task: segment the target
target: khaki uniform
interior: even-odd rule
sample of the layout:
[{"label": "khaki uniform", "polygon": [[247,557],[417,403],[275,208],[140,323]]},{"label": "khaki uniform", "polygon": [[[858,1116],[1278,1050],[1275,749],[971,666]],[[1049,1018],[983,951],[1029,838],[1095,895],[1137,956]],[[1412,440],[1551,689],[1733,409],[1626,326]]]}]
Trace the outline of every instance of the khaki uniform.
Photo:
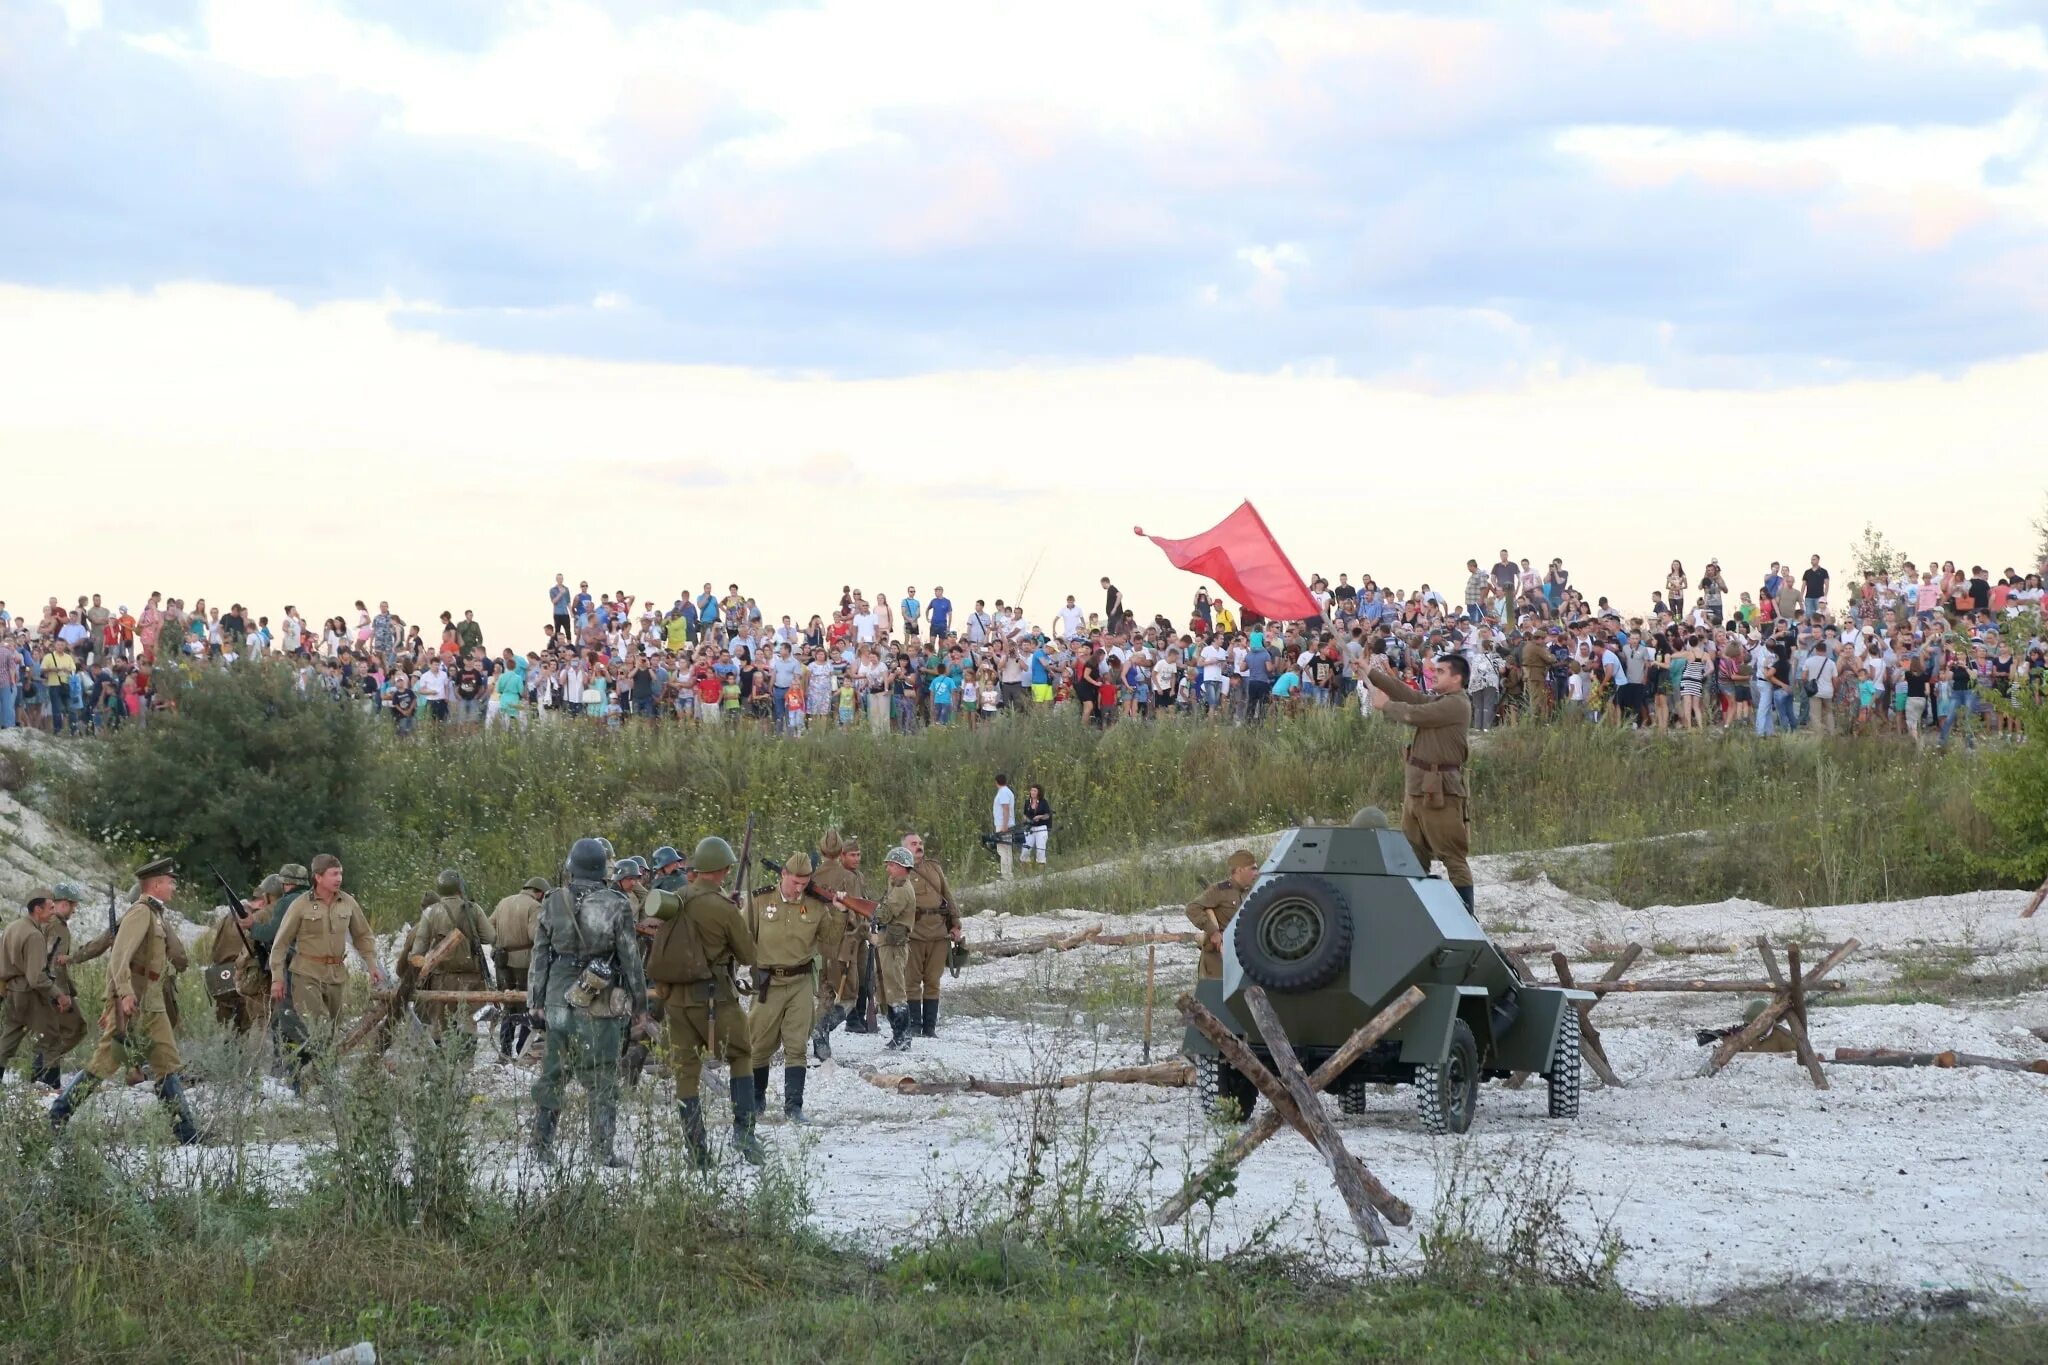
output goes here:
[{"label": "khaki uniform", "polygon": [[[830,908],[819,936],[818,950],[824,959],[818,1004],[825,1009],[835,1003],[851,1004],[858,994],[860,971],[869,944],[866,918],[853,911],[835,906]],[[867,899],[860,874],[834,858],[827,860],[814,876],[813,883],[820,891]]]},{"label": "khaki uniform", "polygon": [[324,903],[311,891],[294,900],[280,925],[270,955],[269,969],[273,980],[288,971],[292,1005],[310,1030],[319,1021],[337,1022],[340,1016],[349,975],[345,951],[351,942],[366,964],[377,964],[376,947],[363,910],[350,894],[341,890],[332,901]]},{"label": "khaki uniform", "polygon": [[1473,879],[1468,859],[1470,836],[1468,790],[1464,776],[1472,705],[1462,692],[1432,697],[1381,671],[1370,680],[1391,698],[1381,710],[1389,718],[1415,728],[1406,756],[1402,829],[1427,871],[1433,860],[1442,861],[1448,880],[1456,887],[1472,887]]},{"label": "khaki uniform", "polygon": [[492,941],[497,950],[494,957],[498,967],[499,988],[506,990],[526,990],[536,927],[542,900],[531,891],[523,888],[498,902],[489,918]]},{"label": "khaki uniform", "polygon": [[951,930],[959,926],[959,917],[952,905],[949,886],[943,868],[934,860],[926,858],[912,868],[908,879],[916,897],[916,915],[910,931],[909,976],[907,983],[913,1000],[935,1000],[940,999],[940,986],[948,955]]},{"label": "khaki uniform", "polygon": [[33,1036],[47,1063],[55,1061],[59,1012],[55,1004],[60,994],[50,969],[49,946],[43,928],[25,913],[0,932],[0,993],[4,993],[4,1028],[0,1028],[0,1072],[7,1066],[26,1039]]},{"label": "khaki uniform", "polygon": [[1523,689],[1527,712],[1532,715],[1547,713],[1551,699],[1548,684],[1548,672],[1552,659],[1549,649],[1542,641],[1531,639],[1524,644],[1521,653],[1521,664],[1523,672]]},{"label": "khaki uniform", "polygon": [[[699,1096],[703,1057],[715,1044],[734,1075],[741,1075],[750,1067],[751,1043],[731,975],[736,965],[751,966],[757,961],[756,942],[736,906],[717,890],[705,885],[682,892],[679,906],[672,914],[656,913],[664,922],[648,954],[649,994],[662,1001],[669,1060],[680,1100]],[[710,976],[692,981],[682,966],[687,956],[669,941],[669,936],[692,933]]]},{"label": "khaki uniform", "polygon": [[[237,992],[229,998],[213,997],[217,1021],[230,1026],[238,1033],[247,1032],[254,1023],[267,1016],[267,1011],[259,1013],[254,1010],[248,993],[241,988],[243,965],[252,947],[251,939],[233,922],[233,907],[225,907],[215,929],[209,955],[209,966],[232,965],[236,970]],[[267,920],[268,908],[254,911],[253,920],[258,925]]]},{"label": "khaki uniform", "polygon": [[[1226,931],[1247,893],[1227,878],[1208,886],[1186,908],[1186,916],[1194,926],[1205,933]],[[1220,946],[1213,946],[1205,939],[1200,947],[1199,979],[1219,979],[1222,975],[1222,951]]]},{"label": "khaki uniform", "polygon": [[[100,1019],[101,1034],[85,1070],[92,1077],[103,1082],[143,1059],[159,1082],[183,1068],[168,1011],[165,992],[171,968],[171,944],[177,937],[162,923],[163,904],[145,896],[123,911],[108,956],[108,1008]],[[136,999],[135,1012],[123,1021],[119,1002],[129,995]]]},{"label": "khaki uniform", "polygon": [[[430,974],[418,983],[420,989],[445,990],[481,990],[487,986],[482,947],[496,943],[493,931],[477,905],[458,895],[444,895],[422,912],[401,949],[401,960],[431,953],[450,933],[461,932],[464,942],[445,956]],[[419,1007],[420,1018],[438,1034],[457,1013],[465,1016],[471,1007],[431,1002]]]},{"label": "khaki uniform", "polygon": [[[168,1021],[174,1033],[180,1028],[181,1020],[177,991],[178,975],[190,965],[183,942],[176,933],[166,929],[165,933],[168,973],[161,987]],[[75,950],[67,952],[70,965],[94,960],[110,951],[116,939],[116,930],[102,933]],[[70,938],[68,927],[63,931],[67,942]]]},{"label": "khaki uniform", "polygon": [[786,1067],[805,1067],[805,1047],[813,1026],[815,956],[823,926],[840,912],[803,892],[793,901],[784,899],[778,891],[755,900],[748,912],[757,947],[757,980],[763,972],[766,978],[747,1017],[753,1067],[757,1071],[770,1065],[778,1047],[784,1050]]},{"label": "khaki uniform", "polygon": [[911,876],[898,881],[892,880],[874,916],[874,931],[878,937],[877,955],[881,978],[876,987],[878,1007],[884,1011],[907,1002],[907,973],[910,951],[910,933],[916,918],[916,892]]},{"label": "khaki uniform", "polygon": [[[51,973],[59,993],[77,1000],[77,989],[69,972],[69,961],[74,947],[67,921],[63,918],[53,918],[44,928]],[[56,1064],[82,1041],[86,1030],[86,1020],[76,1007],[56,1015],[56,1036],[53,1047],[45,1047],[46,1066]],[[67,959],[63,964],[58,961],[60,957]]]}]

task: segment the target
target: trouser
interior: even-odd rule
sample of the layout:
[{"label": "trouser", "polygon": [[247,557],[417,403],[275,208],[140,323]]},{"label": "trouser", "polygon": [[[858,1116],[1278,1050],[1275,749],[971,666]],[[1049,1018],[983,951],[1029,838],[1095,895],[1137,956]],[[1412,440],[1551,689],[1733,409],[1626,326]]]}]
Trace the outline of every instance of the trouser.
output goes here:
[{"label": "trouser", "polygon": [[46,711],[51,733],[61,733],[67,728],[68,712],[68,690],[59,686],[46,686]]},{"label": "trouser", "polygon": [[1817,696],[1811,699],[1810,708],[1811,723],[1825,733],[1833,733],[1833,727],[1831,702],[1829,698]]},{"label": "trouser", "polygon": [[1001,879],[1009,880],[1014,876],[1013,866],[1015,849],[1009,835],[1005,831],[997,847]]},{"label": "trouser", "polygon": [[711,1049],[715,1004],[718,1052],[736,1077],[750,1070],[752,1046],[736,999],[728,998],[711,1001],[701,995],[703,987],[670,986],[664,1006],[668,1060],[679,1100],[698,1097],[705,1054]]},{"label": "trouser", "polygon": [[866,711],[871,732],[877,736],[886,736],[889,730],[890,710],[890,698],[885,689],[869,692],[866,698]]},{"label": "trouser", "polygon": [[340,1022],[346,983],[314,981],[298,971],[290,974],[290,996],[293,1007],[307,1027],[317,1035],[323,1032],[331,1033]]},{"label": "trouser", "polygon": [[248,1011],[248,998],[238,992],[230,997],[214,997],[216,1022],[240,1034],[248,1032],[250,1027],[250,1017]]},{"label": "trouser", "polygon": [[1402,829],[1425,869],[1429,869],[1433,860],[1443,862],[1446,878],[1455,886],[1470,887],[1473,879],[1468,859],[1470,835],[1465,798],[1445,794],[1441,806],[1431,806],[1429,796],[1411,793],[1405,797],[1402,814]]},{"label": "trouser", "polygon": [[1757,736],[1769,736],[1775,732],[1776,710],[1773,698],[1774,687],[1767,681],[1759,677],[1752,683],[1752,697],[1755,709],[1754,727]]},{"label": "trouser", "polygon": [[[459,1032],[466,1034],[472,1032],[470,1016],[476,1006],[450,1003],[434,1002],[418,1006],[420,1018],[438,1038],[451,1023],[456,1025]],[[450,974],[438,972],[421,983],[421,989],[461,991],[486,989],[487,982],[481,973],[464,973]]]},{"label": "trouser", "polygon": [[909,943],[891,946],[885,942],[877,949],[877,959],[880,970],[879,995],[879,1007],[886,1011],[907,1002],[909,967],[911,948]]},{"label": "trouser", "polygon": [[824,962],[818,995],[819,1007],[827,1010],[833,1003],[851,1003],[858,995],[860,966],[864,962],[867,949],[867,934],[848,929],[843,935],[835,953]]},{"label": "trouser", "polygon": [[0,685],[0,729],[14,728],[16,724],[16,708],[20,690],[18,684]]},{"label": "trouser", "polygon": [[[25,1040],[33,1036],[46,1064],[54,1062],[63,1052],[55,1047],[58,1035],[56,1022],[60,1015],[52,1003],[33,991],[22,988],[8,991],[4,1008],[4,1027],[0,1027],[0,1073],[4,1071]],[[76,1017],[74,1008],[68,1015]]]},{"label": "trouser", "polygon": [[1473,691],[1472,698],[1474,713],[1474,728],[1481,730],[1488,730],[1494,727],[1501,690],[1496,687],[1483,687]]},{"label": "trouser", "polygon": [[1025,838],[1023,861],[1028,863],[1034,860],[1043,866],[1047,860],[1047,845],[1050,831],[1043,826],[1027,830]]},{"label": "trouser", "polygon": [[779,1047],[784,1053],[786,1065],[793,1068],[805,1067],[806,1047],[812,1030],[814,993],[810,973],[773,977],[747,1016],[747,1030],[750,1042],[751,1066],[756,1070],[770,1066]]},{"label": "trouser", "polygon": [[1906,700],[1906,727],[1916,744],[1924,744],[1924,738],[1927,701],[1926,697],[1915,697],[1909,696]]},{"label": "trouser", "polygon": [[1773,697],[1778,713],[1778,724],[1788,731],[1797,728],[1793,692],[1785,686],[1774,689]]},{"label": "trouser", "polygon": [[87,1072],[97,1080],[107,1080],[134,1064],[146,1062],[153,1076],[159,1081],[182,1070],[182,1062],[169,1019],[161,1008],[141,1008],[127,1020],[125,1030],[117,1031],[114,1025],[118,1015],[118,1007],[111,1007],[101,1021],[103,1031],[86,1067]]},{"label": "trouser", "polygon": [[944,937],[936,939],[912,939],[908,946],[908,989],[912,1000],[937,1000],[941,995],[940,985],[950,946],[950,940]]},{"label": "trouser", "polygon": [[1246,712],[1248,719],[1255,720],[1264,715],[1272,689],[1272,682],[1253,680],[1248,682],[1246,689]]},{"label": "trouser", "polygon": [[619,1059],[626,1020],[617,1018],[595,1018],[584,1012],[559,1005],[548,1011],[547,1045],[541,1072],[530,1092],[539,1108],[558,1111],[562,1106],[565,1083],[572,1078],[589,1092],[593,1114],[616,1105],[619,1086]]}]

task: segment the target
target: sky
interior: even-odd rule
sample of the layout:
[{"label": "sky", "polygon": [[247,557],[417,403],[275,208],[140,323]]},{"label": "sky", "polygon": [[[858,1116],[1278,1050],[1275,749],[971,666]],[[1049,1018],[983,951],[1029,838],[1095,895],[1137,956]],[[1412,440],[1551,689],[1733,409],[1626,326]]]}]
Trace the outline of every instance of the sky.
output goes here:
[{"label": "sky", "polygon": [[1740,589],[1777,558],[1842,565],[1867,521],[1912,555],[2025,566],[2048,483],[2048,5],[2030,0],[1643,0],[1638,3],[977,3],[967,0],[680,5],[631,0],[15,0],[0,7],[0,445],[18,526],[0,581],[12,609],[89,590],[136,607],[149,591],[322,616],[385,598],[411,619],[474,608],[494,641],[532,643],[554,573],[664,601],[711,580],[803,617],[854,585],[1026,602],[1040,612],[1112,575],[1141,612],[1180,616],[1196,585],[1130,530],[1192,535],[1250,496],[1303,571],[1454,589],[1467,558],[1563,556],[1582,585],[1640,607],[1671,561],[1719,557]]}]

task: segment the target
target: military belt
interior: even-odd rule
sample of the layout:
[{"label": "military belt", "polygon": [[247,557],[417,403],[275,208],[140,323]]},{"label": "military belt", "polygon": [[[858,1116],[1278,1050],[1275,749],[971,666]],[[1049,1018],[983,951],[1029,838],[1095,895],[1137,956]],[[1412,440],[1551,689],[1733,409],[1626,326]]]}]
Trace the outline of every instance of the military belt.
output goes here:
[{"label": "military belt", "polygon": [[771,976],[784,979],[810,975],[811,969],[808,963],[801,966],[787,967],[783,966],[765,966],[760,969]]},{"label": "military belt", "polygon": [[921,908],[916,911],[918,917],[944,916],[946,912],[942,906],[938,908],[925,909]]},{"label": "military belt", "polygon": [[306,961],[324,965],[340,965],[346,961],[345,955],[327,955],[297,954]]},{"label": "military belt", "polygon": [[1426,772],[1451,773],[1459,772],[1463,769],[1461,764],[1432,764],[1423,762],[1412,758],[1406,758],[1407,765]]}]

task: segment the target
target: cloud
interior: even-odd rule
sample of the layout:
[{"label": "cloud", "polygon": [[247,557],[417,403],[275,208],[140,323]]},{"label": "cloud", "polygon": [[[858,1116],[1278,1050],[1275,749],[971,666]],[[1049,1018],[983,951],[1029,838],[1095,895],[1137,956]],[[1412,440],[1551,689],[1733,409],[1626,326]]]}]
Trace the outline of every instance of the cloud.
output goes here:
[{"label": "cloud", "polygon": [[207,280],[263,287],[298,300],[400,298],[420,330],[508,350],[862,375],[1147,355],[1187,356],[1246,371],[1316,368],[1454,387],[1630,361],[1669,383],[1774,383],[1955,368],[2048,347],[2040,295],[1986,269],[2048,250],[2048,44],[2027,8],[1840,0],[1674,0],[1598,12],[1564,4],[1459,3],[1404,10],[1365,3],[969,6],[931,1],[669,8],[635,0],[408,6],[388,0],[195,0],[178,7],[110,1],[0,8],[0,270],[20,282],[91,287]]}]

